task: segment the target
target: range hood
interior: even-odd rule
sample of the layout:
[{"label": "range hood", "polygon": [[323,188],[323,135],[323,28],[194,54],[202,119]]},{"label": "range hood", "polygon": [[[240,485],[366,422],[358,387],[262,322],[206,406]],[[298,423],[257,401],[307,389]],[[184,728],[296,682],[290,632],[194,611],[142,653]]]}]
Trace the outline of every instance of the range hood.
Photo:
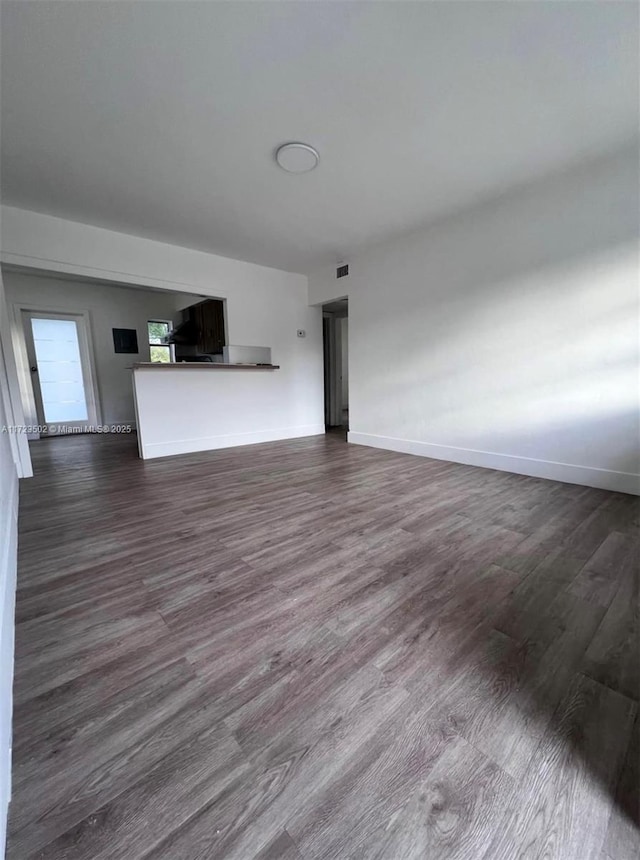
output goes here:
[{"label": "range hood", "polygon": [[198,342],[198,336],[199,334],[197,326],[193,319],[187,319],[170,332],[166,340],[168,344],[191,345],[196,345]]}]

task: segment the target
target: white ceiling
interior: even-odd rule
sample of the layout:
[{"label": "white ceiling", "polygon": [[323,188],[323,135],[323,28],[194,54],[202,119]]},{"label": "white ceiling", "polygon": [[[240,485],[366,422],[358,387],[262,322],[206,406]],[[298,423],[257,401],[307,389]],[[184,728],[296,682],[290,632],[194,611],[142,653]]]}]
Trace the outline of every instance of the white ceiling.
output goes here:
[{"label": "white ceiling", "polygon": [[[299,2],[6,2],[2,4],[2,178],[5,203],[286,269],[306,271],[318,263],[340,260],[361,244],[403,231],[572,163],[630,144],[638,131],[638,5],[633,2]],[[308,142],[318,149],[322,160],[315,172],[289,175],[274,165],[273,150],[288,139]]]}]

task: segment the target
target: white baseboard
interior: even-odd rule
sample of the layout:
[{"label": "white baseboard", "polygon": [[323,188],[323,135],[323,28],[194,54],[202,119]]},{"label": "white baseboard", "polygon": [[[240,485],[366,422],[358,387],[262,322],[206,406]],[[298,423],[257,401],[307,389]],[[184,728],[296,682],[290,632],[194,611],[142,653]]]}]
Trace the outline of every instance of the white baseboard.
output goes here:
[{"label": "white baseboard", "polygon": [[629,473],[518,456],[469,449],[350,431],[347,438],[350,443],[453,462],[515,473],[530,476],[636,495],[640,495],[640,475]]},{"label": "white baseboard", "polygon": [[167,456],[211,450],[297,438],[315,435],[325,435],[325,424],[316,424],[266,430],[237,434],[211,436],[177,440],[169,442],[143,443],[141,453],[142,459],[150,459]]}]

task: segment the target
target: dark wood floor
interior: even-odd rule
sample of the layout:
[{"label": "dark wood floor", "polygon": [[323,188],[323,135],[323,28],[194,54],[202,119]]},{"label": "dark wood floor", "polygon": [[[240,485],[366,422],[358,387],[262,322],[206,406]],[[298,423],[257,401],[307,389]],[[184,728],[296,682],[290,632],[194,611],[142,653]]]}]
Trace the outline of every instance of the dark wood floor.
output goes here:
[{"label": "dark wood floor", "polygon": [[32,446],[37,477],[22,484],[21,500],[13,793],[8,857],[214,860],[438,860],[535,860],[626,860],[637,857],[639,764],[638,501],[628,496],[348,445],[337,435],[142,462],[131,437],[74,437],[40,441]]}]

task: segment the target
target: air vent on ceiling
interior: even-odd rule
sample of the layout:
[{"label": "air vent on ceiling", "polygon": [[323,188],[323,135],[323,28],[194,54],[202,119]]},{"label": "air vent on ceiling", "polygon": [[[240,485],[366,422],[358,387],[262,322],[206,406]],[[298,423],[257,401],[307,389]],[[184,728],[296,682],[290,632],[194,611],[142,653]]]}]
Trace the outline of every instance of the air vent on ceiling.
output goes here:
[{"label": "air vent on ceiling", "polygon": [[349,268],[348,264],[344,264],[337,267],[336,276],[338,279],[349,275]]}]

